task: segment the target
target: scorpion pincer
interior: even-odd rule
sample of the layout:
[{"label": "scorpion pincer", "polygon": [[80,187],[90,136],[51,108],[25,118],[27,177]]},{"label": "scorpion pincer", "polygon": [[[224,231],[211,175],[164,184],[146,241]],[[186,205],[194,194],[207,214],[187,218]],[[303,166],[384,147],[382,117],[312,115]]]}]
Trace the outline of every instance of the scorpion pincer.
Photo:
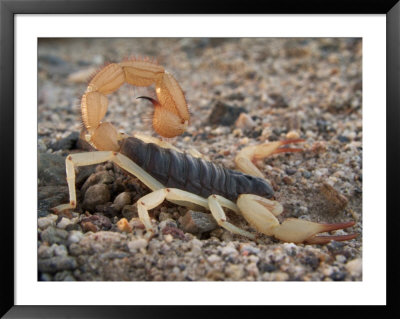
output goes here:
[{"label": "scorpion pincer", "polygon": [[332,240],[343,241],[355,238],[358,234],[338,235],[317,235],[321,233],[350,227],[354,225],[353,221],[341,223],[323,224],[292,218],[285,219],[281,224],[277,218],[283,211],[282,205],[273,199],[273,189],[253,162],[276,153],[301,151],[299,149],[287,148],[284,145],[303,141],[298,139],[273,142],[243,148],[235,158],[236,165],[242,172],[231,170],[205,160],[198,152],[184,153],[169,143],[160,139],[140,134],[129,136],[119,132],[111,123],[101,121],[106,113],[108,105],[107,95],[115,91],[125,82],[137,86],[148,86],[155,84],[157,100],[145,97],[154,105],[153,120],[153,128],[162,137],[172,137],[182,134],[188,125],[190,116],[184,95],[178,83],[173,76],[165,71],[163,67],[149,60],[130,59],[120,63],[112,63],[100,70],[89,83],[81,101],[82,118],[85,128],[85,138],[97,151],[69,155],[66,159],[66,170],[70,201],[54,208],[55,212],[76,208],[75,167],[96,164],[111,161],[143,182],[152,192],[139,199],[137,203],[139,217],[145,227],[147,238],[151,239],[155,232],[148,211],[158,206],[165,200],[192,208],[200,208],[209,210],[220,226],[232,232],[256,240],[256,234],[239,228],[228,221],[223,207],[229,209],[243,216],[251,226],[259,232],[286,242],[317,244],[325,244]]}]

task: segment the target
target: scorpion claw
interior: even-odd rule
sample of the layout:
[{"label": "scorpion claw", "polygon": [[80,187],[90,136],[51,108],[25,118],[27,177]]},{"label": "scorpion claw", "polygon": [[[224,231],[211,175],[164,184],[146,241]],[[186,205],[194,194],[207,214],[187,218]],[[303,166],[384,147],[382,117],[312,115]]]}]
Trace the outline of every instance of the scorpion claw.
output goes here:
[{"label": "scorpion claw", "polygon": [[[319,236],[315,235],[305,240],[305,243],[310,244],[324,244],[328,243],[333,240],[338,241],[345,241],[350,240],[355,238],[359,235],[357,234],[349,234],[345,235],[323,235]],[[350,222],[339,223],[329,224],[320,224],[324,226],[324,230],[320,232],[334,231],[333,230],[343,229],[354,226],[355,222],[354,221],[350,221]]]},{"label": "scorpion claw", "polygon": [[261,178],[265,178],[263,173],[257,168],[255,164],[256,162],[274,154],[286,152],[300,152],[304,150],[300,148],[280,147],[288,144],[305,142],[303,139],[288,139],[288,140],[269,142],[264,144],[248,146],[244,148],[239,152],[235,158],[236,165],[241,171],[250,175],[256,176]]},{"label": "scorpion claw", "polygon": [[322,236],[314,236],[310,238],[305,241],[306,244],[326,244],[330,242],[331,241],[345,241],[353,239],[357,237],[359,235],[357,234],[349,234],[347,235],[342,235]]},{"label": "scorpion claw", "polygon": [[318,236],[317,234],[336,230],[343,229],[353,226],[355,223],[354,221],[339,223],[327,224],[323,224],[306,221],[292,218],[288,218],[278,227],[276,227],[274,236],[280,239],[285,241],[289,241],[297,243],[318,244],[325,244],[333,240],[338,241],[344,241],[356,238],[359,234],[337,235],[324,235]]}]

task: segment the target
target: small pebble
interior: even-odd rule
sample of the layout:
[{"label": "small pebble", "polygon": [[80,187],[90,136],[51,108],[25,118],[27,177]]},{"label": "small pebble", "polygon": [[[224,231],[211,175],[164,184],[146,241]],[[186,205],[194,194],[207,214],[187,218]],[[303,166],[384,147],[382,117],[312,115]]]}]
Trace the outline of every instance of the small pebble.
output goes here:
[{"label": "small pebble", "polygon": [[354,259],[348,262],[347,263],[345,266],[347,270],[352,276],[357,277],[361,276],[362,272],[362,259],[360,258],[356,258],[358,259]]},{"label": "small pebble", "polygon": [[69,232],[68,240],[68,244],[77,243],[84,237],[84,235],[81,231],[73,230]]},{"label": "small pebble", "polygon": [[54,226],[56,221],[58,218],[58,216],[53,214],[50,214],[44,217],[40,217],[38,220],[38,227],[41,229],[45,229],[49,226]]},{"label": "small pebble", "polygon": [[127,244],[128,248],[131,253],[134,253],[142,249],[144,249],[146,248],[148,244],[147,240],[143,238],[139,238],[128,242]]},{"label": "small pebble", "polygon": [[126,218],[122,218],[117,222],[117,226],[120,231],[123,232],[129,233],[132,232],[132,228],[128,222]]},{"label": "small pebble", "polygon": [[170,234],[166,234],[168,235],[164,235],[164,238],[165,242],[170,243],[173,241],[173,236]]}]

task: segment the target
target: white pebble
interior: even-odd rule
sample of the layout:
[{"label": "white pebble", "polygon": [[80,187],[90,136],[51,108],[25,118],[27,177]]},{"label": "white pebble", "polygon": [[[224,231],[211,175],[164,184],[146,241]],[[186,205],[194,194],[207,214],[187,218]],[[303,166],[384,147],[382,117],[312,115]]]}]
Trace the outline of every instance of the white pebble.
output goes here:
[{"label": "white pebble", "polygon": [[57,225],[57,228],[64,229],[70,224],[72,224],[72,221],[70,219],[63,217]]},{"label": "white pebble", "polygon": [[133,240],[129,242],[128,243],[127,245],[130,252],[133,253],[137,252],[138,250],[146,248],[148,243],[146,239],[142,238],[138,238],[140,239]]},{"label": "white pebble", "polygon": [[361,258],[357,258],[350,261],[345,265],[346,269],[348,270],[351,275],[356,276],[360,276],[362,272],[362,260]]},{"label": "white pebble", "polygon": [[238,251],[236,249],[233,245],[232,243],[228,243],[228,245],[227,246],[222,248],[221,251],[222,255],[225,256],[231,256],[233,257],[238,255]]},{"label": "white pebble", "polygon": [[207,261],[211,263],[212,264],[214,264],[221,261],[221,259],[218,255],[214,254],[210,255],[207,259]]},{"label": "white pebble", "polygon": [[55,224],[56,219],[57,221],[58,216],[53,214],[51,214],[44,217],[39,218],[38,221],[38,227],[41,229],[45,229],[49,226],[54,226]]},{"label": "white pebble", "polygon": [[[68,254],[67,248],[63,245],[58,245],[54,247],[54,252],[55,256],[67,256]],[[54,246],[53,244],[52,248]]]},{"label": "white pebble", "polygon": [[74,243],[78,243],[84,236],[84,234],[80,231],[76,230],[72,230],[69,235],[68,238],[68,243],[70,244]]},{"label": "white pebble", "polygon": [[173,236],[170,234],[168,234],[164,236],[164,239],[166,243],[171,243],[173,240]]}]

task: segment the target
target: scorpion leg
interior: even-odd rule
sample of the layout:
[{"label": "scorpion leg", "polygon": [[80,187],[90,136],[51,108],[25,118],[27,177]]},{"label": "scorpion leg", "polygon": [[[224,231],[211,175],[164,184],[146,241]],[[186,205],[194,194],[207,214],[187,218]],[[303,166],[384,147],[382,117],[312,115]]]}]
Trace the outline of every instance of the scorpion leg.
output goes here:
[{"label": "scorpion leg", "polygon": [[70,200],[68,204],[62,204],[55,207],[52,209],[56,213],[63,210],[76,208],[77,201],[76,199],[75,176],[75,166],[84,166],[96,164],[100,163],[105,162],[111,159],[113,152],[109,151],[100,151],[98,152],[90,152],[84,153],[74,154],[67,156],[66,161],[66,173],[69,192]]},{"label": "scorpion leg", "polygon": [[240,213],[237,206],[232,202],[218,195],[212,195],[208,197],[208,202],[209,208],[214,218],[220,226],[224,228],[233,233],[241,235],[249,238],[253,240],[256,238],[254,234],[241,229],[231,223],[227,222],[227,218],[222,206],[226,207],[231,209],[237,213]]},{"label": "scorpion leg", "polygon": [[70,201],[68,204],[62,204],[55,207],[52,209],[56,213],[63,210],[76,208],[77,201],[76,198],[75,175],[75,166],[85,166],[103,163],[103,162],[112,161],[126,171],[135,176],[148,187],[153,190],[164,188],[164,186],[151,176],[139,166],[125,156],[119,153],[111,151],[98,151],[96,152],[89,152],[69,155],[66,159],[66,174],[69,191]]},{"label": "scorpion leg", "polygon": [[255,163],[259,160],[263,159],[271,155],[284,152],[298,152],[303,150],[298,148],[280,147],[292,143],[302,142],[305,140],[299,139],[293,139],[291,140],[286,140],[266,143],[264,144],[249,146],[244,148],[239,152],[235,158],[235,163],[239,170],[250,175],[257,176],[255,177],[265,178],[264,174],[256,167]]},{"label": "scorpion leg", "polygon": [[148,210],[152,209],[158,206],[165,200],[172,201],[170,202],[183,204],[188,203],[193,203],[204,208],[208,209],[208,204],[207,200],[199,196],[179,189],[173,188],[163,188],[154,191],[140,198],[137,202],[138,212],[139,218],[145,226],[147,232],[146,237],[150,240],[154,234],[154,230],[149,216]]},{"label": "scorpion leg", "polygon": [[[344,229],[353,226],[356,222],[351,222],[328,224],[321,224],[293,218],[285,219],[281,225],[273,212],[275,205],[281,206],[278,202],[274,202],[272,208],[269,202],[265,202],[264,198],[255,195],[243,194],[237,199],[237,204],[244,218],[258,231],[264,234],[275,237],[280,240],[288,242],[314,244],[324,244],[330,242],[331,240],[342,241],[353,239],[358,236],[358,234],[323,236],[318,236],[319,233],[327,232],[340,229]],[[280,208],[276,209],[279,213]]]}]

